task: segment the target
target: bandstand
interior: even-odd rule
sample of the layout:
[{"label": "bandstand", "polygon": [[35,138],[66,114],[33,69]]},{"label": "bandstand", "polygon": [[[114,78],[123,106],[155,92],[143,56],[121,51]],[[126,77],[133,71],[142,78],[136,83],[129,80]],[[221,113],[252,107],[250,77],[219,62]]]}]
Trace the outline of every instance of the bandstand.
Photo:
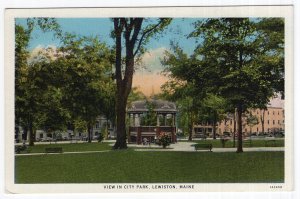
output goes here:
[{"label": "bandstand", "polygon": [[[175,143],[176,141],[176,115],[177,111],[175,103],[167,101],[161,100],[145,100],[141,101],[136,101],[131,104],[127,111],[129,118],[130,126],[129,124],[129,129],[128,142],[133,143],[142,144],[145,139],[150,143],[154,143],[161,132],[164,132],[170,135],[172,142]],[[151,125],[143,124],[143,119],[150,111],[155,115],[156,119],[156,125],[152,123]],[[152,106],[151,110],[149,108],[149,104]]]}]

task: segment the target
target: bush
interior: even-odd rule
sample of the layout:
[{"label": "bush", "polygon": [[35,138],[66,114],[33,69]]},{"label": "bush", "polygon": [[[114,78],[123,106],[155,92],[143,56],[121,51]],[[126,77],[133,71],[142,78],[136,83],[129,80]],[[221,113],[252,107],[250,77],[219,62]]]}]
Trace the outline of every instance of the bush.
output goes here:
[{"label": "bush", "polygon": [[162,132],[158,137],[158,144],[161,146],[163,146],[163,148],[166,148],[166,146],[169,146],[171,142],[171,137],[167,134],[164,132]]},{"label": "bush", "polygon": [[99,134],[98,139],[97,137],[98,142],[102,142],[104,138],[103,134],[101,134],[103,133]]}]

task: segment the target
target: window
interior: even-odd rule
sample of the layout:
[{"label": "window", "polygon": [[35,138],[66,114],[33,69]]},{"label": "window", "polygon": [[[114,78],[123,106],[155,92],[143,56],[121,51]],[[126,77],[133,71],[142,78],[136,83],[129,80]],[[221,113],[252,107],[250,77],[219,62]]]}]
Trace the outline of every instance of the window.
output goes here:
[{"label": "window", "polygon": [[278,124],[280,124],[280,120],[278,120]]},{"label": "window", "polygon": [[268,123],[269,125],[269,120],[267,121]]},{"label": "window", "polygon": [[273,120],[273,126],[275,124],[275,120]]},{"label": "window", "polygon": [[257,128],[257,133],[259,130],[257,126]]},{"label": "window", "polygon": [[278,114],[279,116],[279,112],[278,110]]},{"label": "window", "polygon": [[273,111],[273,116],[275,113],[275,111]]}]

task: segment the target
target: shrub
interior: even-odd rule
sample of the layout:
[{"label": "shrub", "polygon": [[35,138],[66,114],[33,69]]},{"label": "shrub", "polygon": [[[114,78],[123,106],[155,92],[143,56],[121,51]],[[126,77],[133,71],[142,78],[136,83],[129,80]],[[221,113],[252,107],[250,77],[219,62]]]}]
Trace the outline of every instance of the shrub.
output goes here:
[{"label": "shrub", "polygon": [[169,146],[171,142],[171,137],[167,134],[164,132],[162,132],[158,137],[158,144],[163,146],[163,148],[166,148],[166,146]]},{"label": "shrub", "polygon": [[100,133],[97,140],[99,141],[97,142],[102,142],[104,138],[103,134],[101,133]]}]

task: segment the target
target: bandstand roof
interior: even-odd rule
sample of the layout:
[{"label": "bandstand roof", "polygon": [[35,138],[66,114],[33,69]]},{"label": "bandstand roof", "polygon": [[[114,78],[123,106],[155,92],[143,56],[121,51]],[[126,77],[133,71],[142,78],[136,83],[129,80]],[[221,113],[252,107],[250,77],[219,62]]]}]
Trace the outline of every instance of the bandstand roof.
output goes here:
[{"label": "bandstand roof", "polygon": [[163,100],[152,100],[153,99],[146,101],[147,100],[138,101],[134,101],[128,109],[127,112],[130,113],[139,113],[148,112],[147,103],[148,102],[154,105],[154,112],[161,113],[176,113],[177,111],[175,103]]}]

